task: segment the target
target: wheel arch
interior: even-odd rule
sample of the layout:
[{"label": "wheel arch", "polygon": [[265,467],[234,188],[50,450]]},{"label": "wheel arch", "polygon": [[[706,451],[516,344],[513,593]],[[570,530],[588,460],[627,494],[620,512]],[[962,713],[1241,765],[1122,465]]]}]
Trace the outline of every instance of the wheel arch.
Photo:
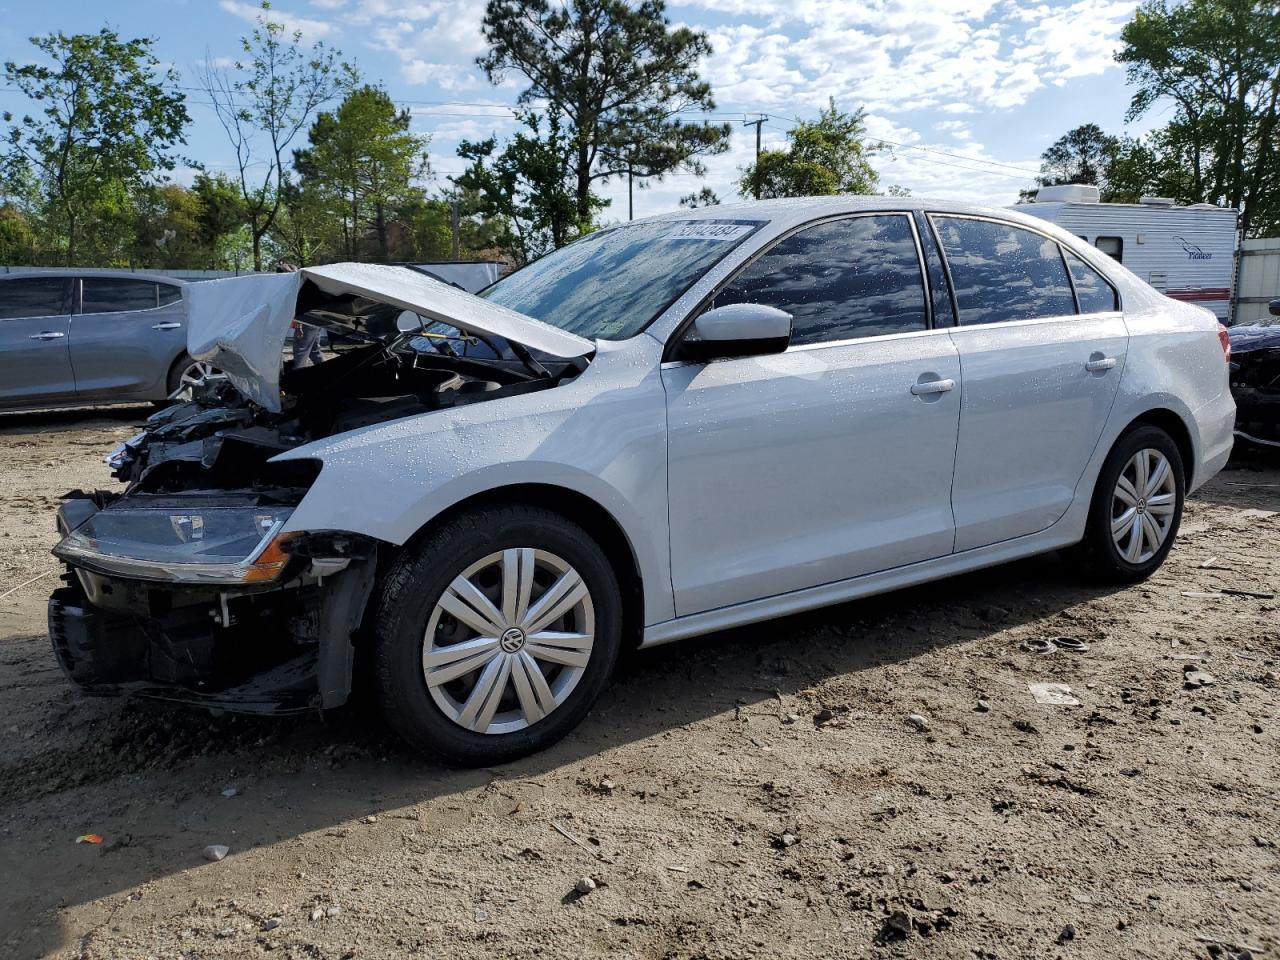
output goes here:
[{"label": "wheel arch", "polygon": [[1167,407],[1156,407],[1137,415],[1122,429],[1112,447],[1128,434],[1138,427],[1146,425],[1155,426],[1169,435],[1176,445],[1183,462],[1184,482],[1188,490],[1191,489],[1196,467],[1196,448],[1190,428],[1181,415]]},{"label": "wheel arch", "polygon": [[644,629],[644,579],[641,564],[630,538],[621,524],[604,506],[586,494],[570,488],[547,483],[523,482],[491,488],[464,497],[437,513],[414,532],[399,549],[408,549],[420,542],[439,526],[460,513],[507,505],[537,506],[559,515],[579,525],[600,545],[617,576],[623,602],[623,641],[632,648],[639,645]]},{"label": "wheel arch", "polygon": [[184,347],[179,349],[167,367],[162,384],[166,398],[174,392],[177,388],[174,384],[175,377],[185,365],[190,363],[192,359]]}]

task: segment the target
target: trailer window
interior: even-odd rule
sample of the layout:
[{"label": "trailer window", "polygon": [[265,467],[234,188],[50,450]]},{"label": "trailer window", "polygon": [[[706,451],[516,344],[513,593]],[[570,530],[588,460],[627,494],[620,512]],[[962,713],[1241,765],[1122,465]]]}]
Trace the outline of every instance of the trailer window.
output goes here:
[{"label": "trailer window", "polygon": [[1118,262],[1123,262],[1123,238],[1114,236],[1098,236],[1095,241],[1094,245],[1097,249],[1111,257]]},{"label": "trailer window", "polygon": [[1118,309],[1118,299],[1116,291],[1105,278],[1070,252],[1064,251],[1074,287],[1080,313],[1085,314],[1114,311]]}]

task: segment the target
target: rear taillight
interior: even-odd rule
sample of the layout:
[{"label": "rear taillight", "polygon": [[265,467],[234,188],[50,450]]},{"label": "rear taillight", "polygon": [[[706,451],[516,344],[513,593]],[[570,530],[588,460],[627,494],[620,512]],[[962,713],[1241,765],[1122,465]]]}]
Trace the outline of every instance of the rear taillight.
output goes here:
[{"label": "rear taillight", "polygon": [[1219,321],[1218,328],[1218,336],[1220,344],[1224,354],[1224,360],[1229,363],[1231,359],[1231,344],[1227,327]]}]

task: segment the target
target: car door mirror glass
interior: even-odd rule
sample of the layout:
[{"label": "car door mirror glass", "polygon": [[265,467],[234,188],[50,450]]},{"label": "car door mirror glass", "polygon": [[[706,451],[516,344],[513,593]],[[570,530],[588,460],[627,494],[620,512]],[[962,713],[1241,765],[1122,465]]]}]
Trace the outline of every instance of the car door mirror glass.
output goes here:
[{"label": "car door mirror glass", "polygon": [[737,303],[714,308],[703,313],[695,319],[691,333],[683,342],[681,352],[682,358],[700,361],[785,352],[790,342],[792,331],[792,315],[784,311],[764,304]]}]

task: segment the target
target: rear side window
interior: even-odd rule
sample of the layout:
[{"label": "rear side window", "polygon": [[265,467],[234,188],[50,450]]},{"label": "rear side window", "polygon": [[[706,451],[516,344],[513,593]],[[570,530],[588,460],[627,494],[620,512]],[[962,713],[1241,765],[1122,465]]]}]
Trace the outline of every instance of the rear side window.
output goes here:
[{"label": "rear side window", "polygon": [[28,317],[41,317],[67,314],[67,293],[70,283],[64,278],[43,277],[8,281],[0,284],[0,320]]},{"label": "rear side window", "polygon": [[133,311],[157,307],[157,284],[153,282],[111,278],[84,278],[83,285],[81,312],[86,314]]},{"label": "rear side window", "polygon": [[949,267],[961,326],[1072,315],[1077,311],[1058,243],[1039,234],[1004,223],[954,217],[937,217],[935,221],[940,242]]},{"label": "rear side window", "polygon": [[909,220],[904,214],[854,217],[816,225],[785,238],[753,262],[715,297],[714,306],[746,302],[763,304],[785,310],[794,317],[792,345],[826,342],[927,329],[927,314],[919,256]]},{"label": "rear side window", "polygon": [[164,306],[181,300],[182,294],[180,288],[171,284],[164,284],[162,283],[157,285],[158,289],[158,305]]},{"label": "rear side window", "polygon": [[1118,298],[1115,290],[1099,273],[1070,252],[1064,252],[1073,281],[1080,312],[1085,314],[1118,310]]}]

